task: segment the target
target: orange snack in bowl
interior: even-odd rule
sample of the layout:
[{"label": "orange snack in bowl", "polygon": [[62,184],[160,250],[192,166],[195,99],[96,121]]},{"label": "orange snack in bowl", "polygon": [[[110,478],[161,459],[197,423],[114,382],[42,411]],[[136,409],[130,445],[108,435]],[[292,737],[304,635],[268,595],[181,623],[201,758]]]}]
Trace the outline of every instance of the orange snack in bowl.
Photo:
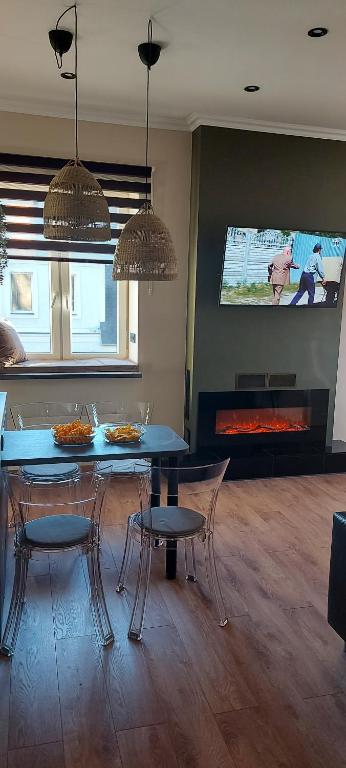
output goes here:
[{"label": "orange snack in bowl", "polygon": [[64,444],[79,444],[91,442],[93,434],[93,430],[91,426],[87,424],[83,424],[80,420],[75,420],[75,421],[53,427],[53,432],[56,442]]},{"label": "orange snack in bowl", "polygon": [[134,442],[139,441],[141,437],[141,431],[137,428],[130,424],[125,425],[121,426],[111,428],[111,427],[105,430],[105,434],[109,442],[115,443],[119,443]]}]

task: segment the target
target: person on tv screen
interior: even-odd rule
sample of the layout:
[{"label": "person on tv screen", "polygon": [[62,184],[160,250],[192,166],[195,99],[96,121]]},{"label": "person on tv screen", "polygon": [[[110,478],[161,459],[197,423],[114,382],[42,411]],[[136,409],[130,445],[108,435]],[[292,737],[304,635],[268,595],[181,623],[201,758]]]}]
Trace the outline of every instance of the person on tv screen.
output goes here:
[{"label": "person on tv screen", "polygon": [[321,280],[323,286],[325,283],[325,275],[321,255],[322,247],[320,243],[316,243],[311,254],[310,255],[307,260],[300,278],[299,287],[297,292],[293,298],[290,304],[296,305],[307,291],[308,294],[308,305],[313,305],[315,294],[315,281]]},{"label": "person on tv screen", "polygon": [[269,280],[272,285],[273,293],[272,305],[277,306],[280,302],[282,292],[285,285],[289,284],[290,278],[290,268],[298,269],[299,265],[293,263],[292,251],[290,247],[286,246],[281,253],[277,254],[269,265],[268,268]]}]

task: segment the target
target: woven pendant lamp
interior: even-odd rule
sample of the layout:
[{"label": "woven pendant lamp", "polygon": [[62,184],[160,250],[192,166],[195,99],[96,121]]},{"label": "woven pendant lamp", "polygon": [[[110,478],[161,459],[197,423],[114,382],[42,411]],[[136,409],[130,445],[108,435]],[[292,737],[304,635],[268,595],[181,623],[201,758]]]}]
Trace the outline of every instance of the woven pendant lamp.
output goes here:
[{"label": "woven pendant lamp", "polygon": [[113,280],[156,281],[169,281],[177,278],[177,264],[172,239],[168,229],[161,219],[155,215],[151,203],[147,200],[137,214],[131,217],[124,228],[117,245],[115,262],[113,270]]},{"label": "woven pendant lamp", "polygon": [[44,205],[44,226],[43,233],[45,238],[53,240],[82,241],[107,241],[111,239],[110,216],[106,199],[99,183],[79,159],[78,144],[78,95],[77,56],[77,6],[73,5],[65,11],[63,15],[73,8],[75,13],[75,73],[71,76],[75,81],[75,159],[68,162],[56,175],[51,181]]},{"label": "woven pendant lamp", "polygon": [[148,159],[149,129],[149,83],[151,66],[157,62],[160,55],[161,47],[156,43],[152,43],[152,23],[149,18],[148,25],[148,41],[137,46],[140,58],[147,68],[146,111],[146,143],[145,156],[146,178],[146,196],[145,201],[138,213],[130,218],[123,229],[118,241],[114,257],[113,274],[113,280],[156,281],[174,281],[178,276],[176,256],[170,232],[162,220],[155,214],[147,193],[148,175],[147,177]]}]

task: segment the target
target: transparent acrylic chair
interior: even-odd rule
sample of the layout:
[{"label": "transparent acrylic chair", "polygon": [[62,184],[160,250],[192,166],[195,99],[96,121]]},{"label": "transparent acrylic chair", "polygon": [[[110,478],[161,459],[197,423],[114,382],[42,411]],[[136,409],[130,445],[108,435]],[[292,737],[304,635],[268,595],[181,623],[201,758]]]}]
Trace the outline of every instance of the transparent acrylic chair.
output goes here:
[{"label": "transparent acrylic chair", "polygon": [[[15,404],[10,406],[10,413],[16,430],[45,429],[49,429],[57,424],[65,423],[82,418],[84,405],[79,403],[51,403],[40,402],[36,403]],[[23,475],[28,479],[50,482],[55,479],[71,479],[79,474],[79,466],[75,463],[63,463],[54,465],[48,464],[32,465],[22,466]]]},{"label": "transparent acrylic chair", "polygon": [[[96,427],[107,424],[126,423],[139,423],[145,426],[151,423],[153,410],[153,403],[144,401],[131,403],[129,402],[113,402],[95,402],[87,405],[86,408],[89,422],[92,426]],[[98,466],[101,470],[104,464],[111,465],[110,473],[116,476],[127,476],[144,471],[150,467],[150,462],[145,460],[139,461],[131,460],[116,460],[109,462],[99,462]]]},{"label": "transparent acrylic chair", "polygon": [[151,556],[157,538],[167,543],[174,541],[183,541],[185,556],[185,576],[188,581],[197,581],[195,550],[195,542],[199,541],[203,545],[207,578],[209,589],[217,610],[219,623],[222,628],[228,622],[218,576],[214,548],[214,524],[216,505],[219,489],[230,459],[228,459],[216,464],[196,467],[176,468],[164,468],[162,472],[167,481],[168,486],[178,488],[179,492],[178,506],[151,507],[151,487],[159,468],[153,467],[140,475],[139,480],[141,487],[141,511],[128,517],[127,532],[123,558],[116,591],[120,592],[125,588],[135,540],[140,544],[140,553],[135,596],[128,634],[129,638],[139,640],[141,639],[150,580]]},{"label": "transparent acrylic chair", "polygon": [[99,557],[100,543],[100,525],[103,502],[108,482],[108,473],[84,472],[74,479],[40,483],[26,480],[21,473],[9,472],[5,476],[13,515],[15,532],[14,539],[15,573],[10,607],[1,647],[1,653],[9,656],[14,653],[24,604],[27,574],[30,559],[34,551],[56,552],[78,548],[86,555],[89,575],[91,605],[98,639],[102,645],[107,645],[114,640],[104,595]]}]

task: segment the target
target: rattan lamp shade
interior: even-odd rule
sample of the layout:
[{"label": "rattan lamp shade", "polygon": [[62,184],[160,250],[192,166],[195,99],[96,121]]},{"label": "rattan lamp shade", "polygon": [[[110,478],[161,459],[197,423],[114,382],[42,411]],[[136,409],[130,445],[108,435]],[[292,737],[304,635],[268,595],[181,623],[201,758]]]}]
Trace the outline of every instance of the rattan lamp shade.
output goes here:
[{"label": "rattan lamp shade", "polygon": [[170,281],[177,278],[177,263],[171,235],[165,224],[155,215],[150,202],[145,202],[139,212],[130,218],[123,230],[119,239],[116,250],[113,271],[113,280],[154,281]]},{"label": "rattan lamp shade", "polygon": [[100,185],[93,175],[88,171],[79,159],[75,159],[68,162],[51,181],[44,205],[44,237],[53,240],[82,241],[107,241],[111,239],[110,216],[107,202]]}]

